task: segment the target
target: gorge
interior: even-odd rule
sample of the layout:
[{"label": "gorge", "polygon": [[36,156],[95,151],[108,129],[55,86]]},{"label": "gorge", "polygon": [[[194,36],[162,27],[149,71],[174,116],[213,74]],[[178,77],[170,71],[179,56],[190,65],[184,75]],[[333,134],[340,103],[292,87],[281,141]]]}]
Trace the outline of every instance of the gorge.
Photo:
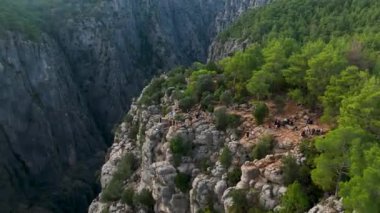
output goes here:
[{"label": "gorge", "polygon": [[[1,19],[0,56],[0,159],[0,209],[5,212],[84,212],[99,189],[95,173],[103,163],[106,150],[112,141],[112,130],[121,120],[129,108],[131,101],[149,81],[151,77],[179,65],[189,65],[196,61],[206,61],[209,47],[214,37],[236,18],[249,8],[264,5],[267,0],[225,0],[221,1],[199,0],[178,1],[170,0],[146,0],[54,1],[49,4],[43,1],[31,1],[27,4],[20,0],[21,4],[26,4],[27,11],[43,12],[32,32],[28,21],[25,26],[21,23],[19,28],[8,28],[5,20]],[[7,8],[12,12],[13,5],[18,1],[3,0],[1,12],[7,14]],[[25,19],[33,19],[27,13]]]}]

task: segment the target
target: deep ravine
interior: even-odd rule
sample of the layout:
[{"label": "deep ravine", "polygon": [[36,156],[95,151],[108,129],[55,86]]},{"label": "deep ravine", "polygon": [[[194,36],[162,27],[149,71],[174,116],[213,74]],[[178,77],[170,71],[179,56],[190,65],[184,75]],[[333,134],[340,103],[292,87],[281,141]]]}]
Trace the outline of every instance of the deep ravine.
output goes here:
[{"label": "deep ravine", "polygon": [[85,212],[90,202],[96,195],[99,190],[95,171],[100,169],[107,148],[112,142],[112,130],[119,122],[129,108],[132,98],[136,96],[152,76],[178,65],[188,65],[195,61],[206,61],[209,47],[216,34],[224,28],[248,8],[265,4],[266,0],[233,0],[217,1],[195,0],[180,2],[172,0],[160,1],[148,1],[115,0],[111,1],[97,1],[90,11],[84,9],[75,1],[68,1],[67,5],[78,11],[80,15],[62,18],[60,13],[52,18],[53,26],[50,30],[42,34],[38,40],[31,40],[19,32],[2,32],[0,39],[0,156],[0,185],[2,189],[0,193],[0,208],[5,212]]}]

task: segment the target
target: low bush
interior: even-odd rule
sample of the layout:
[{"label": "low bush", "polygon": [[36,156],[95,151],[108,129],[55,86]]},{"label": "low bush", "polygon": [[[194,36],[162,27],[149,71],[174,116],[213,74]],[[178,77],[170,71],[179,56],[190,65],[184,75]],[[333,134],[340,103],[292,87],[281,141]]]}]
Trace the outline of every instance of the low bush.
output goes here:
[{"label": "low bush", "polygon": [[232,198],[233,202],[233,206],[230,207],[228,212],[237,212],[235,213],[244,212],[248,212],[249,206],[249,204],[246,197],[247,191],[242,189],[236,189],[232,191],[231,190],[230,194]]},{"label": "low bush", "polygon": [[265,119],[268,115],[269,114],[269,110],[266,104],[262,102],[256,104],[256,106],[253,113],[254,116],[257,124],[260,125],[264,123]]},{"label": "low bush", "polygon": [[165,78],[161,77],[160,77],[152,80],[148,87],[146,88],[145,89],[140,100],[139,99],[139,104],[148,105],[159,104],[160,102],[160,100],[163,95],[164,94],[162,90],[163,90],[165,81]]},{"label": "low bush", "polygon": [[202,109],[204,109],[208,111],[213,111],[213,106],[214,96],[210,93],[205,93],[202,97],[200,104],[201,104]]},{"label": "low bush", "polygon": [[299,179],[300,165],[298,165],[296,160],[295,158],[291,156],[286,156],[282,161],[282,167],[281,169],[283,173],[284,180],[284,184],[287,185],[291,184],[297,180]]},{"label": "low bush", "polygon": [[123,191],[123,184],[122,180],[114,178],[112,178],[112,179],[108,185],[104,189],[102,193],[101,194],[101,200],[104,202],[110,202],[119,200]]},{"label": "low bush", "polygon": [[191,176],[183,173],[178,173],[175,178],[175,182],[176,188],[177,188],[184,193],[188,192],[191,188]]},{"label": "low bush", "polygon": [[238,127],[241,123],[241,119],[239,115],[229,114],[228,115],[227,111],[225,107],[223,107],[218,109],[214,112],[215,122],[216,128],[221,131],[225,131],[228,128],[234,128]]},{"label": "low bush", "polygon": [[235,186],[240,180],[241,178],[242,173],[240,168],[234,168],[233,170],[227,173],[227,183],[229,187]]},{"label": "low bush", "polygon": [[187,112],[195,105],[195,99],[190,96],[186,96],[182,97],[179,101],[179,107],[182,111]]},{"label": "low bush", "polygon": [[267,155],[271,153],[274,146],[274,141],[275,143],[274,137],[271,135],[266,135],[262,137],[253,149],[251,155],[252,159],[261,159],[265,157]]},{"label": "low bush", "polygon": [[124,190],[121,196],[121,200],[123,204],[124,203],[128,205],[133,207],[134,205],[133,200],[135,193],[133,189],[132,188],[128,188]]},{"label": "low bush", "polygon": [[147,190],[149,189],[144,189],[140,192],[135,194],[134,199],[133,198],[134,202],[135,205],[139,205],[147,209],[148,211],[149,212],[153,212],[154,210],[155,201],[152,195],[151,191]]},{"label": "low bush", "polygon": [[229,151],[228,147],[224,147],[222,152],[220,156],[219,157],[219,161],[221,162],[222,166],[226,167],[224,168],[229,168],[230,164],[231,166],[232,160],[232,154],[230,150]]},{"label": "low bush", "polygon": [[287,191],[283,197],[282,198],[281,203],[281,207],[282,207],[280,211],[282,213],[287,213],[291,212],[298,213],[302,213],[306,211],[310,206],[309,205],[309,201],[307,196],[303,190],[301,185],[297,182],[295,182],[288,187]]},{"label": "low bush", "polygon": [[101,196],[101,200],[107,202],[119,200],[121,198],[123,191],[123,182],[129,178],[138,167],[138,165],[134,156],[132,153],[127,153],[121,160],[118,165],[117,169],[108,185],[105,188]]},{"label": "low bush", "polygon": [[170,149],[174,156],[174,163],[175,165],[179,165],[181,161],[182,157],[187,155],[191,152],[192,146],[191,148],[191,144],[189,141],[185,141],[182,137],[178,136],[177,136],[170,140]]},{"label": "low bush", "polygon": [[233,96],[231,92],[230,91],[227,91],[223,92],[220,96],[220,102],[225,105],[228,106],[231,104],[232,104],[233,100]]}]

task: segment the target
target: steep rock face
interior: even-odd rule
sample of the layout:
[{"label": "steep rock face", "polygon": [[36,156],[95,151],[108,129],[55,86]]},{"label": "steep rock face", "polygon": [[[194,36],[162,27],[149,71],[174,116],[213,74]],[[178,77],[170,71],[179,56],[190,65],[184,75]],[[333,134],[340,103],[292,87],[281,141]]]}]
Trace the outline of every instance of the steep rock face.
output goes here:
[{"label": "steep rock face", "polygon": [[82,6],[88,1],[67,1],[67,4],[80,14],[55,23],[50,35],[44,34],[39,41],[32,42],[18,34],[10,33],[0,39],[0,98],[0,175],[2,189],[0,193],[0,206],[5,212],[14,211],[26,211],[83,212],[88,202],[93,196],[95,185],[95,171],[99,166],[107,143],[111,141],[111,129],[128,109],[130,102],[152,75],[180,64],[187,65],[195,61],[205,61],[208,54],[208,48],[215,35],[223,29],[245,10],[250,7],[258,6],[266,2],[261,0],[225,0],[221,1],[199,0],[174,1],[176,0],[152,1],[113,0],[111,1],[97,1],[96,5]]},{"label": "steep rock face", "polygon": [[[0,203],[1,210],[30,211],[83,212],[96,189],[94,170],[99,167],[107,143],[111,141],[111,129],[121,118],[128,109],[131,100],[154,74],[167,70],[177,65],[187,65],[195,61],[206,61],[208,48],[214,36],[248,7],[259,5],[262,1],[230,0],[219,1],[201,0],[181,1],[169,0],[151,1],[113,0],[111,1],[98,1],[86,9],[81,3],[88,1],[66,1],[80,14],[57,21],[49,35],[43,35],[39,41],[32,42],[18,34],[10,33],[0,39],[0,95],[1,99],[0,108],[0,173],[1,182]],[[62,17],[58,14],[54,17]]]},{"label": "steep rock face", "polygon": [[181,2],[172,0],[158,1],[127,1],[116,0],[112,1],[105,1],[97,5],[95,15],[83,18],[76,18],[64,22],[58,33],[59,42],[62,46],[72,65],[75,78],[81,90],[88,101],[91,112],[96,115],[95,120],[104,131],[109,139],[111,129],[127,110],[131,100],[141,89],[154,73],[167,70],[179,64],[188,65],[195,61],[204,61],[207,56],[207,48],[212,38],[216,33],[214,25],[216,14],[223,9],[223,1],[213,1],[197,0]]},{"label": "steep rock face", "polygon": [[[219,14],[217,18],[217,32],[222,32],[230,24],[246,11],[250,9],[256,8],[262,6],[271,2],[273,0],[227,0],[225,3],[225,8],[224,12]],[[216,38],[212,42],[209,48],[208,55],[208,61],[217,61],[222,59],[237,51],[244,49],[249,41],[243,41],[235,39],[230,39],[223,42]]]},{"label": "steep rock face", "polygon": [[[9,212],[11,207],[15,211],[20,211],[23,207],[27,208],[30,203],[46,207],[62,198],[53,193],[66,188],[67,194],[75,200],[83,203],[81,208],[85,208],[86,201],[93,193],[92,187],[95,180],[94,175],[90,175],[101,161],[102,151],[106,146],[102,137],[96,126],[84,100],[73,80],[69,65],[56,43],[44,34],[39,43],[27,41],[19,35],[9,33],[0,42],[0,100],[0,151],[1,159],[0,163],[1,191],[0,195],[2,211]],[[71,205],[72,200],[60,200],[65,205]],[[82,189],[83,194],[76,193],[73,188]],[[49,197],[49,200],[45,200],[40,194]]]},{"label": "steep rock face", "polygon": [[216,25],[217,32],[221,32],[222,31],[237,18],[245,12],[246,10],[262,6],[270,2],[272,0],[226,0],[225,3],[224,9],[218,16],[216,20],[217,27]]}]

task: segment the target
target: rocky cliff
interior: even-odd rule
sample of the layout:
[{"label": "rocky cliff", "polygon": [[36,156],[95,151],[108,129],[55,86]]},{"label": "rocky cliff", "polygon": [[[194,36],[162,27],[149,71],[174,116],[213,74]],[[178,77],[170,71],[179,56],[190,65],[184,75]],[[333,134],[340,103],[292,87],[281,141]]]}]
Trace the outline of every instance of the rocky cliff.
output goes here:
[{"label": "rocky cliff", "polygon": [[20,33],[2,32],[0,42],[0,95],[1,99],[0,106],[0,175],[2,189],[0,193],[0,207],[4,212],[15,211],[39,212],[43,211],[66,212],[83,212],[96,191],[95,169],[99,168],[107,145],[112,139],[111,129],[123,116],[129,108],[131,99],[136,95],[153,75],[180,64],[187,65],[195,61],[206,61],[208,48],[215,34],[250,6],[260,5],[266,1],[219,1],[197,0],[179,2],[174,0],[152,1],[113,0],[111,1],[68,1],[58,8],[49,9],[49,22],[51,27],[36,40],[31,40]]},{"label": "rocky cliff", "polygon": [[[164,95],[159,105],[142,105],[137,102],[133,104],[128,114],[129,119],[119,126],[114,142],[109,152],[108,158],[101,171],[101,178],[102,192],[92,203],[89,209],[89,213],[112,212],[189,212],[193,213],[202,212],[229,212],[234,205],[236,194],[241,193],[243,199],[247,199],[249,208],[277,211],[281,209],[280,202],[281,198],[287,190],[282,169],[283,159],[289,156],[297,160],[297,164],[303,164],[307,159],[300,150],[302,128],[306,128],[308,118],[317,119],[317,115],[291,103],[285,106],[285,113],[276,113],[276,106],[269,102],[271,118],[284,118],[292,116],[294,124],[278,128],[272,128],[270,122],[264,125],[257,125],[251,114],[253,106],[248,104],[236,105],[227,108],[228,112],[241,117],[242,121],[240,126],[235,129],[228,129],[222,132],[216,128],[215,118],[212,113],[200,110],[198,105],[188,112],[180,111],[177,100],[172,95]],[[258,159],[252,159],[252,150],[262,138],[269,135],[273,136],[275,143],[272,153]],[[342,212],[342,203],[332,197],[314,207],[310,212]],[[126,176],[121,176],[120,170],[124,170],[128,164],[124,160],[126,155],[133,155],[133,162],[138,166]],[[148,204],[132,197],[144,192],[151,196],[152,201]],[[188,143],[184,149],[182,155],[178,157],[178,143]],[[226,166],[225,159],[225,152],[229,152],[230,164]],[[113,188],[117,178],[120,182],[117,188]],[[317,122],[313,128],[318,128]],[[118,193],[121,198],[113,194]],[[182,177],[187,177],[185,182]]]}]

